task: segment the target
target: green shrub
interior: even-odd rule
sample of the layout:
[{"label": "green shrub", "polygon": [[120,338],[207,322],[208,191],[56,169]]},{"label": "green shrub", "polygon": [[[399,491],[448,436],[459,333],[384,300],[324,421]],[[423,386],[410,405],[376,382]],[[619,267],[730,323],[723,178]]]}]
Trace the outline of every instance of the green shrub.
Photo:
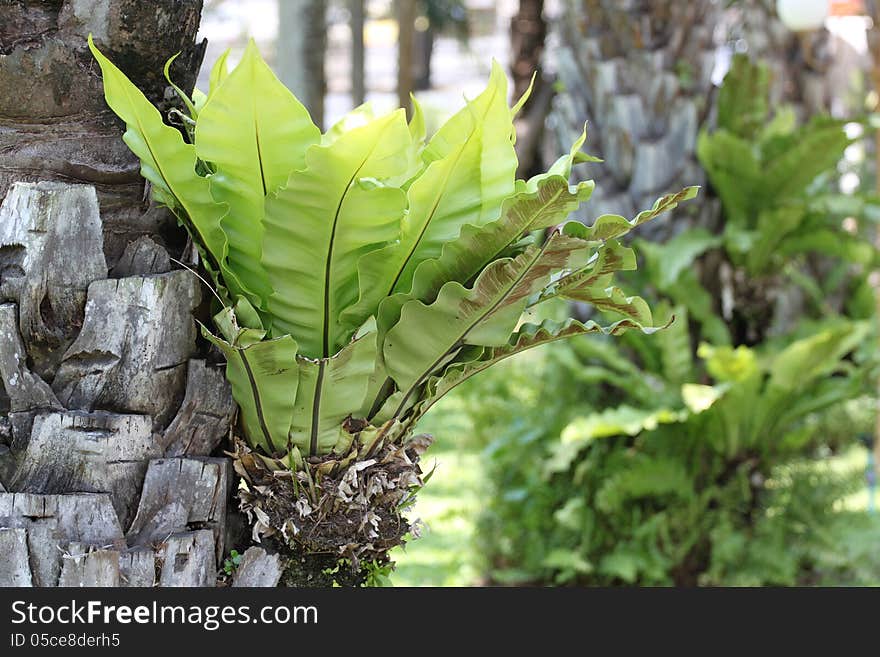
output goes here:
[{"label": "green shrub", "polygon": [[[626,279],[629,289],[640,291],[660,320],[675,315],[674,324],[647,340],[632,333],[615,342],[576,340],[541,363],[541,389],[533,391],[535,365],[512,364],[486,384],[489,397],[472,406],[489,469],[488,503],[480,521],[480,551],[491,579],[511,583],[738,585],[880,582],[880,559],[857,547],[867,541],[852,536],[878,531],[876,519],[845,509],[847,497],[863,486],[864,471],[839,455],[855,454],[858,433],[871,432],[874,362],[873,304],[865,281],[878,260],[869,242],[842,219],[852,217],[862,229],[877,217],[873,199],[834,193],[837,163],[850,142],[840,121],[819,117],[800,127],[789,110],[769,111],[766,70],[738,57],[720,93],[718,129],[700,136],[698,153],[723,207],[724,228],[687,230],[665,244],[638,243],[644,263]],[[853,541],[852,563],[846,563],[844,541]],[[528,404],[532,413],[513,413]]]}]

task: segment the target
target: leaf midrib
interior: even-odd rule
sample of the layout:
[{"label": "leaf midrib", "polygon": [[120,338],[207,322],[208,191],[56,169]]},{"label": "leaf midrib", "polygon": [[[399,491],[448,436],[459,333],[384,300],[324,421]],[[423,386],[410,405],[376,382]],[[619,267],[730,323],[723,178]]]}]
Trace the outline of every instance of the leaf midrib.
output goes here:
[{"label": "leaf midrib", "polygon": [[479,315],[455,340],[450,347],[445,350],[416,380],[408,389],[395,412],[393,417],[399,416],[412,393],[422,384],[435,368],[439,366],[445,358],[458,348],[464,345],[463,341],[474,328],[497,310],[524,278],[535,264],[546,251],[550,241],[549,239],[536,253],[534,257],[511,282],[506,289],[487,311]]},{"label": "leaf midrib", "polygon": [[[466,139],[461,145],[455,159],[454,165],[449,169],[443,182],[440,193],[437,196],[431,211],[420,232],[394,278],[389,289],[382,297],[386,297],[392,294],[408,264],[414,255],[433,219],[440,202],[446,193],[446,188],[448,181],[452,174],[466,148],[477,133],[477,129],[479,124],[474,116],[475,125],[473,129]],[[493,96],[487,104],[486,111],[483,112],[481,119],[485,120],[488,110],[497,95],[497,89],[493,89]],[[481,187],[482,185],[482,171],[481,173]]]}]

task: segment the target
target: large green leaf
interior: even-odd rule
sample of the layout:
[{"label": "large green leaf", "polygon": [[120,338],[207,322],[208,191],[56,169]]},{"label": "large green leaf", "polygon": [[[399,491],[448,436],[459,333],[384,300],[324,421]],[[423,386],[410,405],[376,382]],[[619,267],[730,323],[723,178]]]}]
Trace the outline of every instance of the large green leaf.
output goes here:
[{"label": "large green leaf", "polygon": [[651,209],[642,211],[631,220],[619,215],[608,214],[598,217],[594,223],[584,235],[585,239],[598,240],[607,240],[623,236],[634,228],[663,214],[676,208],[679,203],[695,198],[699,191],[699,186],[690,186],[672,194],[668,194],[656,200]]},{"label": "large green leaf", "polygon": [[[186,143],[178,130],[164,123],[159,112],[116,66],[99,51],[90,36],[88,45],[102,72],[106,100],[110,108],[127,124],[123,140],[141,162],[141,174],[151,183],[153,196],[156,200],[172,209],[194,234],[194,238],[202,245],[211,261],[209,265],[214,269],[224,264],[227,245],[219,223],[225,209],[213,202],[207,180],[196,173],[197,157],[193,146]],[[224,268],[224,273],[232,283],[236,279],[235,272]]]},{"label": "large green leaf", "polygon": [[328,453],[335,450],[338,454],[345,452],[352,438],[343,425],[348,417],[354,415],[361,406],[375,368],[377,347],[376,334],[374,330],[356,339],[331,358],[322,359],[297,358],[299,377],[293,421],[290,432],[291,440],[303,453],[312,455]]},{"label": "large green leaf", "polygon": [[675,303],[687,307],[690,318],[700,323],[702,336],[708,341],[714,344],[730,344],[731,338],[729,330],[723,319],[716,314],[714,305],[715,300],[708,290],[702,285],[694,269],[684,269],[676,281],[664,291]]},{"label": "large green leaf", "polygon": [[770,86],[770,70],[764,65],[751,63],[747,55],[738,55],[733,58],[731,67],[724,79],[718,98],[718,115],[717,124],[719,128],[746,139],[754,139],[766,123],[769,112],[768,99]]},{"label": "large green leaf", "polygon": [[261,262],[265,195],[285,185],[291,173],[304,167],[306,149],[320,140],[320,131],[312,122],[306,109],[277,78],[260,56],[255,44],[251,39],[240,62],[211,96],[199,115],[195,133],[196,152],[201,159],[212,164],[215,172],[210,177],[211,192],[217,201],[230,207],[221,224],[229,240],[228,264],[238,273],[240,281],[259,306],[264,306],[272,290]]},{"label": "large green leaf", "polygon": [[500,346],[505,345],[530,296],[547,285],[552,275],[560,270],[578,266],[586,262],[591,252],[590,242],[571,237],[561,230],[553,233],[543,246],[531,246],[517,257],[498,260],[489,265],[479,276],[470,290],[454,280],[444,285],[435,301],[429,305],[417,300],[409,300],[402,308],[399,321],[386,335],[383,347],[386,369],[404,394],[402,404],[433,373],[450,361],[465,345]]},{"label": "large green leaf", "polygon": [[862,322],[850,322],[831,327],[807,338],[795,342],[780,353],[773,361],[769,385],[785,390],[799,390],[813,381],[832,372],[839,364],[841,359],[855,348],[867,335],[869,328],[867,324]]},{"label": "large green leaf", "polygon": [[575,420],[563,430],[560,441],[553,447],[552,453],[545,465],[546,474],[563,472],[569,469],[582,449],[596,439],[624,435],[633,436],[645,431],[653,430],[661,424],[681,422],[687,418],[687,411],[664,409],[639,409],[626,405],[610,408]]},{"label": "large green leaf", "polygon": [[746,254],[746,261],[749,272],[753,275],[760,275],[766,270],[784,238],[798,229],[805,217],[805,208],[797,205],[788,205],[780,207],[769,209],[760,213],[758,219],[757,230],[760,236]]},{"label": "large green leaf", "polygon": [[553,175],[542,179],[533,191],[522,190],[505,201],[499,219],[483,227],[465,225],[457,239],[444,245],[440,258],[425,260],[416,271],[412,292],[414,297],[427,302],[432,301],[443,284],[449,281],[468,282],[487,264],[498,258],[507,249],[527,232],[551,227],[561,223],[585,201],[589,198],[595,186],[592,181],[582,182],[575,186],[568,185],[567,177]]},{"label": "large green leaf", "polygon": [[458,237],[462,227],[468,224],[480,226],[499,217],[502,202],[514,192],[515,158],[511,141],[511,117],[506,101],[506,76],[496,67],[486,90],[451,119],[437,132],[422,152],[428,167],[412,182],[407,193],[409,210],[401,223],[399,240],[383,249],[364,256],[359,264],[360,295],[357,304],[345,312],[344,319],[353,328],[376,312],[380,301],[395,292],[409,293],[415,270],[422,261],[440,256],[444,245]]},{"label": "large green leaf", "polygon": [[683,272],[690,269],[696,259],[708,250],[720,246],[723,242],[721,235],[715,235],[703,228],[697,227],[682,232],[663,244],[659,244],[642,240],[638,241],[638,249],[646,255],[647,264],[652,274],[652,281],[656,283],[661,290],[665,290],[674,284]]},{"label": "large green leaf", "polygon": [[267,455],[282,456],[290,452],[289,433],[294,414],[294,401],[296,397],[299,378],[296,356],[298,343],[288,335],[272,340],[263,340],[264,332],[237,328],[235,317],[231,309],[225,309],[215,317],[215,322],[224,332],[223,338],[213,335],[203,327],[202,334],[222,351],[227,360],[226,376],[232,387],[233,396],[241,411],[244,429],[250,444],[262,448]]},{"label": "large green leaf", "polygon": [[[426,386],[426,390],[418,407],[418,414],[422,415],[432,406],[454,388],[473,376],[506,359],[529,349],[568,338],[589,334],[619,335],[628,330],[637,330],[649,335],[657,331],[655,327],[643,326],[629,319],[622,319],[607,326],[603,326],[591,320],[584,323],[574,319],[569,319],[563,322],[548,319],[539,324],[524,323],[509,339],[503,346],[486,348],[478,359],[450,363],[441,374],[431,377]],[[376,421],[384,421],[391,418],[380,415],[376,416]]]},{"label": "large green leaf", "polygon": [[267,198],[263,258],[273,292],[267,305],[272,317],[272,335],[289,333],[297,337],[302,354],[308,357],[326,357],[332,355],[354,331],[340,323],[340,312],[357,301],[357,261],[362,255],[395,239],[406,204],[405,194],[398,188],[385,186],[375,180],[398,174],[406,170],[410,135],[403,110],[399,110],[344,134],[330,144],[311,146],[306,157],[306,168],[292,175],[287,186]]},{"label": "large green leaf", "polygon": [[825,172],[834,171],[846,148],[852,141],[845,132],[845,121],[817,115],[810,123],[791,135],[777,139],[764,149],[761,175],[755,190],[757,203],[765,205],[803,194],[814,180]]},{"label": "large green leaf", "polygon": [[704,132],[698,137],[697,154],[701,164],[706,170],[712,185],[721,198],[728,221],[745,226],[750,225],[752,210],[756,203],[755,192],[763,175],[761,163],[752,144],[722,129],[710,135]]}]

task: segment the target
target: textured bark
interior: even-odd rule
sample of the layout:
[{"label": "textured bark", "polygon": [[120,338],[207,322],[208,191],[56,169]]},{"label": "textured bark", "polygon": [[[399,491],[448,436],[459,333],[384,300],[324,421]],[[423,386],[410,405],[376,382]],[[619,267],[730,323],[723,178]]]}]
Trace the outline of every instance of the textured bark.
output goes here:
[{"label": "textured bark", "polygon": [[201,284],[191,272],[171,269],[169,250],[181,247],[186,240],[165,211],[149,206],[138,164],[121,139],[122,127],[106,109],[98,70],[84,44],[88,32],[155,103],[171,98],[161,73],[165,58],[181,50],[172,72],[183,88],[192,87],[203,50],[193,42],[201,9],[201,0],[166,0],[148,3],[125,0],[22,1],[0,5],[0,199],[0,320],[0,547],[8,557],[0,567],[0,586],[215,586],[218,564],[226,550],[227,516],[232,483],[229,459],[209,457],[229,431],[235,408],[220,366],[207,362],[198,342],[194,314],[201,312]]},{"label": "textured bark", "polygon": [[[111,586],[152,585],[158,562],[160,586],[212,586],[225,548],[227,507],[231,490],[231,473],[228,458],[207,458],[227,433],[235,408],[221,369],[196,357],[194,313],[201,300],[196,278],[186,270],[147,274],[166,265],[168,257],[160,245],[142,238],[132,243],[121,262],[131,277],[91,280],[84,296],[77,294],[95,270],[87,267],[89,260],[103,262],[101,248],[73,248],[52,235],[79,235],[87,229],[91,243],[101,245],[102,225],[96,204],[58,203],[57,199],[94,198],[94,191],[76,185],[17,183],[0,209],[0,216],[16,218],[9,225],[25,227],[8,240],[21,254],[17,264],[0,272],[0,284],[6,303],[0,304],[0,375],[6,395],[8,430],[6,450],[0,456],[0,481],[7,492],[0,499],[0,528],[23,530],[2,535],[14,558],[0,576],[11,585],[29,581],[38,586]],[[69,303],[68,317],[79,318],[73,328],[68,320],[62,325],[70,343],[58,358],[37,339],[33,359],[21,334],[24,306],[44,307],[62,250],[74,270],[91,273],[58,292],[58,304]],[[28,367],[42,364],[43,377]]]},{"label": "textured bark", "polygon": [[105,247],[111,264],[133,238],[144,233],[171,236],[175,227],[167,212],[147,212],[138,163],[120,139],[120,127],[105,105],[99,71],[86,46],[86,38],[91,32],[99,46],[155,101],[165,101],[166,85],[161,71],[166,59],[178,51],[182,52],[172,67],[172,76],[184,88],[192,88],[205,47],[194,43],[203,0],[165,0],[154,2],[129,0],[5,0],[0,8],[0,199],[14,182],[51,180],[92,184],[97,190],[106,232]]},{"label": "textured bark", "polygon": [[[630,216],[653,203],[661,194],[689,185],[705,183],[705,176],[695,157],[696,137],[710,110],[715,48],[713,32],[722,11],[714,0],[697,0],[685,3],[674,0],[566,0],[558,26],[560,46],[553,56],[563,92],[557,95],[548,126],[557,139],[546,140],[555,152],[545,154],[550,161],[568,148],[588,122],[587,151],[606,160],[600,164],[582,165],[577,174],[600,181],[592,200],[582,209],[584,219],[608,212]],[[717,206],[711,203],[688,203],[676,210],[673,216],[644,226],[641,235],[664,239],[695,222],[707,225],[716,220]]]},{"label": "textured bark", "polygon": [[273,587],[277,585],[282,574],[281,559],[277,554],[271,555],[261,548],[251,547],[245,552],[233,578],[232,587]]},{"label": "textured bark", "polygon": [[0,293],[6,299],[16,302],[19,310],[19,322],[26,349],[34,364],[33,368],[40,376],[51,377],[83,322],[83,308],[89,283],[107,277],[107,266],[102,248],[101,219],[95,190],[91,187],[42,182],[31,184],[18,184],[12,187],[0,211],[0,264],[2,275]]},{"label": "textured bark", "polygon": [[[606,212],[631,216],[663,194],[693,184],[704,186],[697,202],[685,204],[663,220],[644,226],[640,235],[661,242],[696,224],[718,232],[725,218],[695,154],[698,133],[714,121],[716,54],[722,45],[732,52],[745,46],[750,55],[768,63],[772,74],[771,103],[792,103],[803,119],[820,110],[827,110],[830,99],[828,34],[824,31],[798,36],[787,30],[774,14],[773,4],[760,0],[746,0],[729,5],[719,0],[698,0],[686,3],[669,0],[567,0],[559,25],[561,47],[554,59],[563,91],[558,95],[548,124],[557,137],[554,143],[556,153],[567,148],[587,120],[589,133],[586,149],[604,159],[602,164],[583,165],[578,174],[598,180],[597,190],[580,217],[587,220]],[[716,311],[726,319],[736,344],[760,343],[770,326],[779,331],[801,312],[802,292],[780,288],[778,280],[749,278],[718,252],[708,254],[698,264],[701,279],[716,301]],[[725,312],[722,299],[732,299],[737,312]]]}]

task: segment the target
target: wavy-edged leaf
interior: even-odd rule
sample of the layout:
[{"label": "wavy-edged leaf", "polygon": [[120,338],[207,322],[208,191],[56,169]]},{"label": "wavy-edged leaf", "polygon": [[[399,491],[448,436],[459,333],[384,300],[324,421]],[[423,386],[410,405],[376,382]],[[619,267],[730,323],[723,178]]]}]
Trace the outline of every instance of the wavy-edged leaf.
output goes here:
[{"label": "wavy-edged leaf", "polygon": [[[425,393],[421,396],[423,401],[418,406],[418,414],[422,415],[432,406],[454,388],[470,378],[507,358],[514,356],[529,349],[561,340],[588,334],[619,335],[628,330],[636,330],[648,335],[660,331],[662,327],[643,326],[629,319],[622,319],[607,326],[603,326],[592,320],[581,322],[575,319],[569,319],[563,322],[552,320],[546,320],[539,324],[525,323],[512,335],[504,346],[485,348],[478,358],[449,364],[440,375],[432,376],[426,385]],[[375,420],[384,421],[390,418],[379,414]]]},{"label": "wavy-edged leaf", "polygon": [[[213,269],[224,264],[226,249],[226,239],[219,225],[225,208],[215,203],[210,193],[207,180],[196,173],[197,158],[194,146],[185,143],[179,131],[164,123],[159,112],[113,63],[101,53],[89,36],[89,48],[101,68],[106,101],[110,107],[125,123],[127,128],[123,138],[130,149],[141,160],[141,175],[151,183],[153,196],[159,202],[177,211],[178,216],[190,230],[195,232],[196,241],[206,249],[211,260],[209,266]],[[225,268],[224,273],[232,282],[236,280],[234,273]]]},{"label": "wavy-edged leaf", "polygon": [[[413,276],[418,265],[426,259],[440,257],[444,244],[457,238],[464,225],[480,226],[499,217],[502,202],[514,192],[515,158],[508,129],[498,130],[497,125],[510,127],[510,111],[506,103],[506,78],[501,71],[494,71],[486,90],[453,118],[434,136],[424,150],[423,157],[428,165],[407,189],[408,210],[401,223],[399,240],[381,249],[365,255],[358,264],[359,276],[359,296],[355,305],[345,311],[342,319],[353,328],[375,313],[382,300],[396,292],[405,294],[410,291]],[[494,207],[494,215],[485,211],[486,206]]]},{"label": "wavy-edged leaf", "polygon": [[336,447],[337,454],[345,452],[352,436],[342,428],[345,420],[360,409],[375,368],[377,349],[376,332],[373,330],[357,338],[331,358],[313,360],[298,356],[299,381],[290,435],[292,443],[304,453],[312,455],[328,453]]},{"label": "wavy-edged leaf", "polygon": [[845,131],[846,122],[826,116],[819,115],[812,118],[809,123],[793,133],[772,140],[763,148],[761,174],[755,186],[747,191],[753,194],[758,207],[777,203],[781,200],[798,196],[804,193],[814,180],[827,171],[835,169],[845,150],[853,141]]},{"label": "wavy-edged leaf", "polygon": [[653,321],[651,309],[645,300],[638,296],[627,296],[625,292],[618,287],[610,285],[613,274],[608,274],[595,280],[592,285],[583,285],[567,288],[561,293],[562,298],[587,303],[604,312],[613,312],[624,316],[644,325],[651,325]]},{"label": "wavy-edged leaf", "polygon": [[657,200],[651,209],[642,211],[633,220],[628,220],[621,215],[608,214],[598,217],[585,236],[589,239],[596,240],[604,240],[617,238],[629,232],[634,228],[665,213],[674,209],[682,202],[695,198],[699,191],[699,186],[690,186],[672,194],[665,195]]},{"label": "wavy-edged leaf", "polygon": [[418,300],[411,300],[403,305],[398,323],[386,334],[383,347],[385,367],[404,394],[402,404],[433,373],[450,361],[465,345],[486,346],[501,346],[505,344],[523,311],[530,296],[547,285],[552,275],[560,270],[577,266],[588,259],[591,251],[589,243],[558,231],[553,233],[543,246],[531,246],[515,258],[505,258],[491,263],[477,278],[471,290],[454,281],[444,285],[434,302],[428,305]]},{"label": "wavy-edged leaf", "polygon": [[202,326],[202,335],[219,348],[227,359],[226,376],[231,385],[234,399],[238,403],[242,416],[242,423],[250,443],[263,449],[267,455],[276,456],[287,454],[289,450],[288,437],[293,418],[299,377],[297,365],[297,343],[292,337],[286,336],[271,340],[262,340],[263,331],[255,332],[251,329],[237,329],[235,317],[231,309],[225,309],[215,317],[215,321],[221,329],[225,327],[224,338],[218,337]]},{"label": "wavy-edged leaf", "polygon": [[287,186],[267,198],[266,205],[263,260],[273,292],[266,304],[273,319],[271,334],[289,333],[296,336],[303,356],[328,357],[354,332],[340,323],[340,312],[357,301],[357,262],[362,255],[396,238],[399,224],[406,207],[405,194],[398,188],[386,187],[368,179],[382,179],[406,171],[407,152],[411,139],[403,110],[398,110],[367,125],[344,133],[332,144],[312,146],[306,156],[306,168],[292,175]]},{"label": "wavy-edged leaf", "polygon": [[499,219],[483,227],[464,226],[458,238],[444,246],[440,258],[424,261],[416,271],[412,292],[413,297],[429,302],[433,300],[442,285],[450,280],[465,283],[470,280],[487,264],[498,258],[514,243],[529,232],[552,227],[561,223],[585,201],[589,199],[595,186],[592,181],[582,182],[575,186],[569,185],[566,177],[554,175],[545,178],[538,183],[535,191],[522,191],[505,201]]},{"label": "wavy-edged leaf", "polygon": [[[653,322],[651,311],[647,303],[641,298],[636,296],[628,297],[619,288],[612,285],[615,272],[636,269],[635,253],[615,240],[609,240],[599,246],[588,266],[560,278],[541,294],[539,301],[555,296],[571,300],[589,303],[600,310],[615,312],[646,326],[650,326]],[[579,233],[584,233],[580,224],[572,224],[571,228]]]},{"label": "wavy-edged leaf", "polygon": [[376,116],[372,103],[368,101],[356,107],[348,112],[342,117],[325,132],[321,139],[322,145],[328,145],[335,141],[346,132],[358,128],[362,127],[375,120]]},{"label": "wavy-edged leaf", "polygon": [[237,271],[244,290],[262,308],[272,290],[261,262],[265,195],[285,185],[291,173],[304,167],[306,150],[320,141],[320,131],[312,122],[306,109],[277,78],[260,56],[255,43],[251,39],[240,62],[212,95],[200,113],[195,132],[196,151],[201,159],[212,164],[215,172],[210,177],[211,193],[217,201],[228,205],[229,211],[221,222],[229,243],[228,258],[230,267]]},{"label": "wavy-edged leaf", "polygon": [[796,341],[781,352],[772,362],[768,386],[788,391],[801,389],[815,380],[832,372],[839,364],[842,358],[857,347],[865,339],[870,327],[864,322],[847,322],[835,327],[831,327],[807,338]]}]

